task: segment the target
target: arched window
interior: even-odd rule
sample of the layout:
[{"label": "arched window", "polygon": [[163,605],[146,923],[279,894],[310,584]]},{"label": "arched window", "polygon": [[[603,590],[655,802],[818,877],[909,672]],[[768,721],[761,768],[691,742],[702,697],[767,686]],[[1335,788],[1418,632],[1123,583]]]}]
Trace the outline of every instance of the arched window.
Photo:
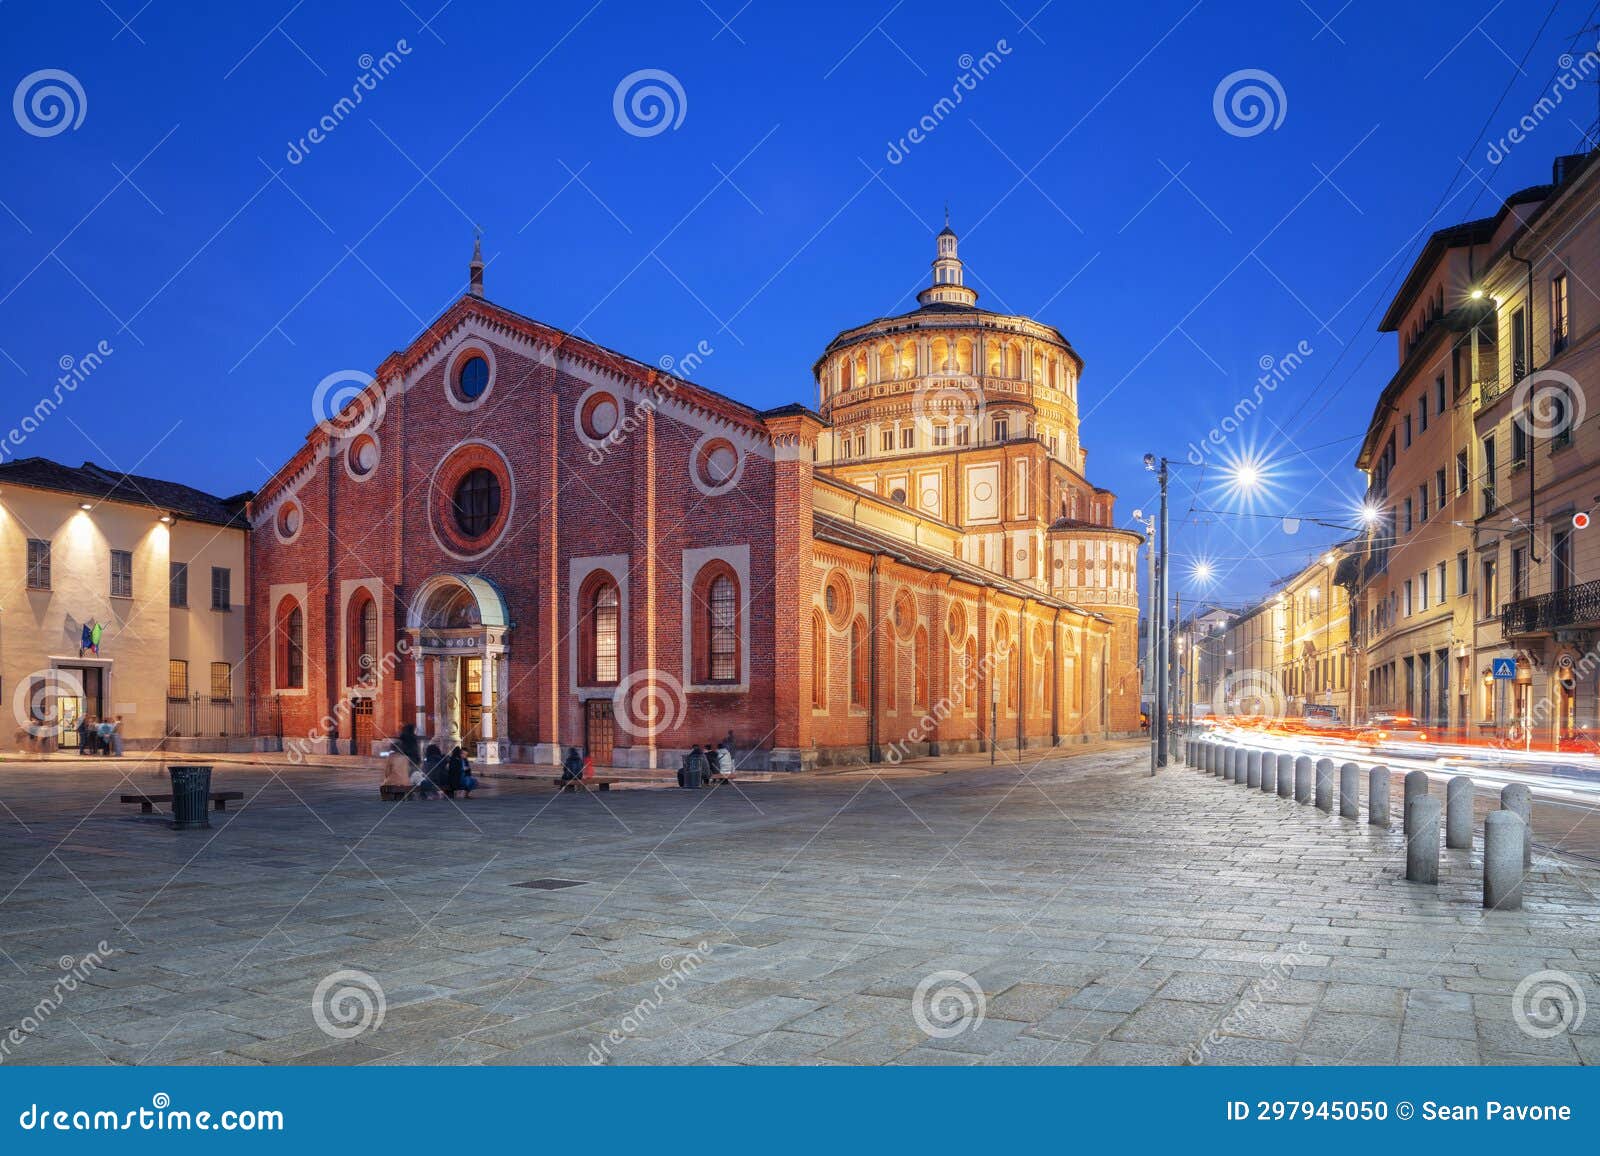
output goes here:
[{"label": "arched window", "polygon": [[971,375],[974,370],[974,360],[973,343],[970,339],[962,338],[957,343],[956,369],[959,373]]},{"label": "arched window", "polygon": [[827,673],[828,669],[828,632],[825,619],[821,611],[814,608],[811,621],[813,650],[812,661],[812,704],[814,709],[825,710],[828,702]]},{"label": "arched window", "polygon": [[1019,345],[1013,343],[1007,345],[1007,362],[1006,377],[1015,380],[1022,380],[1022,352]]},{"label": "arched window", "polygon": [[858,616],[852,624],[850,634],[850,655],[849,662],[850,684],[850,701],[852,706],[865,706],[868,698],[868,687],[869,643],[864,619]]},{"label": "arched window", "polygon": [[692,593],[693,664],[695,681],[705,683],[737,683],[741,677],[741,602],[737,575],[726,563],[718,561],[706,565],[696,577]]},{"label": "arched window", "polygon": [[914,686],[914,706],[925,706],[929,700],[929,683],[930,683],[928,634],[925,628],[919,626],[915,632],[913,648]]},{"label": "arched window", "polygon": [[877,381],[887,381],[899,376],[897,369],[897,360],[894,346],[888,342],[878,346],[877,353],[878,362],[877,371]]},{"label": "arched window", "polygon": [[597,572],[587,580],[580,592],[580,682],[589,685],[615,685],[620,677],[620,600],[618,585],[605,572]]},{"label": "arched window", "polygon": [[280,604],[278,615],[277,646],[277,688],[282,689],[302,689],[305,685],[305,626],[304,613],[298,602],[292,598],[285,598]]},{"label": "arched window", "polygon": [[975,639],[970,636],[965,646],[964,657],[964,668],[962,672],[962,697],[969,707],[976,701],[976,693],[970,696],[966,694],[967,685],[976,689],[979,675]]},{"label": "arched window", "polygon": [[370,593],[364,590],[358,592],[351,602],[347,622],[346,635],[348,642],[346,680],[352,684],[376,681],[380,644],[377,603]]}]

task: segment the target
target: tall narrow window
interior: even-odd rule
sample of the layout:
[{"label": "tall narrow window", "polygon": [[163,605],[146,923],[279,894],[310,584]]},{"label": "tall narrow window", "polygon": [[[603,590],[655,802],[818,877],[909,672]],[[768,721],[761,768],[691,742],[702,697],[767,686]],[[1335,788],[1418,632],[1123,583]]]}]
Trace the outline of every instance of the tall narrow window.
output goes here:
[{"label": "tall narrow window", "polygon": [[814,608],[812,616],[812,704],[814,709],[826,709],[828,701],[827,673],[828,669],[828,632],[825,619],[821,611]]},{"label": "tall narrow window", "polygon": [[1520,307],[1513,311],[1510,320],[1510,334],[1511,368],[1513,382],[1520,381],[1528,371],[1526,315],[1525,310]]},{"label": "tall narrow window", "polygon": [[110,595],[114,597],[131,598],[133,594],[132,557],[131,552],[114,550],[110,553]]},{"label": "tall narrow window", "polygon": [[589,611],[589,682],[598,685],[616,684],[619,680],[620,662],[620,605],[618,587],[609,581],[597,585],[592,594]]},{"label": "tall narrow window", "polygon": [[227,662],[213,662],[210,667],[211,697],[213,701],[224,702],[232,699],[232,666]]},{"label": "tall narrow window", "polygon": [[51,589],[51,545],[49,541],[30,538],[27,543],[27,585],[28,589],[47,590]]},{"label": "tall narrow window", "polygon": [[169,591],[169,605],[174,608],[186,608],[188,604],[188,564],[181,562],[171,562],[170,566]]},{"label": "tall narrow window", "polygon": [[183,701],[189,697],[187,662],[182,660],[169,660],[169,673],[168,700]]},{"label": "tall narrow window", "polygon": [[852,624],[850,634],[850,651],[849,662],[850,684],[850,701],[852,706],[866,706],[868,691],[868,665],[869,661],[867,632],[864,621],[858,617]]},{"label": "tall narrow window", "polygon": [[1516,547],[1511,550],[1511,575],[1510,598],[1512,602],[1520,601],[1526,597],[1526,553],[1524,548]]},{"label": "tall narrow window", "polygon": [[1552,356],[1561,352],[1567,347],[1569,334],[1568,313],[1568,295],[1567,276],[1562,274],[1552,278],[1550,284],[1550,302],[1551,350]]},{"label": "tall narrow window", "polygon": [[711,583],[708,601],[708,651],[710,663],[710,677],[712,681],[738,681],[738,605],[737,592],[733,580],[726,576],[719,576]]},{"label": "tall narrow window", "polygon": [[279,618],[278,663],[278,688],[283,689],[302,689],[305,684],[305,626],[303,609],[292,599],[287,599],[280,605]]},{"label": "tall narrow window", "polygon": [[1496,561],[1491,558],[1482,561],[1482,580],[1481,585],[1482,603],[1479,617],[1486,618],[1492,617],[1498,610],[1497,568]]},{"label": "tall narrow window", "polygon": [[1553,530],[1551,555],[1552,569],[1552,589],[1557,592],[1565,591],[1575,584],[1572,531],[1568,529]]},{"label": "tall narrow window", "polygon": [[212,595],[212,609],[224,611],[231,610],[231,569],[220,567],[213,567],[211,573]]}]

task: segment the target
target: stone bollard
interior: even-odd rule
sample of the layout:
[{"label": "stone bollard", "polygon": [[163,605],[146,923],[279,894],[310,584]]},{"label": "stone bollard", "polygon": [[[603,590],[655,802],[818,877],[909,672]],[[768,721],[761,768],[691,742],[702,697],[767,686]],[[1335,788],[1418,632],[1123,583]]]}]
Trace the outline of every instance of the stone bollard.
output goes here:
[{"label": "stone bollard", "polygon": [[1221,749],[1220,759],[1222,775],[1225,781],[1232,781],[1233,777],[1235,752],[1233,747],[1224,744]]},{"label": "stone bollard", "polygon": [[1236,782],[1242,780],[1244,771],[1243,749],[1235,745],[1230,745],[1227,749],[1225,779]]},{"label": "stone bollard", "polygon": [[1295,758],[1292,754],[1282,753],[1277,756],[1277,795],[1281,798],[1290,798],[1293,790]]},{"label": "stone bollard", "polygon": [[1390,770],[1382,764],[1369,769],[1368,824],[1386,828],[1390,826]]},{"label": "stone bollard", "polygon": [[1446,823],[1446,847],[1453,849],[1470,849],[1472,844],[1474,785],[1470,776],[1453,776],[1447,784]]},{"label": "stone bollard", "polygon": [[1440,802],[1430,795],[1420,795],[1413,805],[1406,808],[1407,821],[1412,828],[1406,838],[1406,880],[1413,882],[1434,884],[1438,882],[1440,850],[1439,844]]},{"label": "stone bollard", "polygon": [[1526,784],[1514,783],[1503,787],[1501,794],[1501,807],[1518,815],[1526,827],[1526,836],[1524,843],[1523,867],[1532,867],[1531,790]]},{"label": "stone bollard", "polygon": [[1358,765],[1352,762],[1345,762],[1340,769],[1339,794],[1339,807],[1341,818],[1359,820],[1359,789],[1360,769]]},{"label": "stone bollard", "polygon": [[1206,754],[1206,763],[1207,769],[1214,777],[1221,777],[1221,765],[1222,749],[1220,743],[1210,739],[1207,743]]},{"label": "stone bollard", "polygon": [[1313,767],[1311,759],[1307,756],[1300,756],[1295,759],[1294,770],[1294,797],[1296,802],[1304,804],[1311,800]]},{"label": "stone bollard", "polygon": [[1263,753],[1259,750],[1252,749],[1246,753],[1246,785],[1251,788],[1259,787],[1262,773]]},{"label": "stone bollard", "polygon": [[1315,806],[1326,813],[1331,812],[1333,805],[1334,775],[1334,765],[1331,759],[1324,758],[1317,761],[1315,768]]},{"label": "stone bollard", "polygon": [[1210,772],[1210,743],[1206,739],[1197,743],[1196,752],[1196,760],[1198,768],[1203,771]]},{"label": "stone bollard", "polygon": [[1275,791],[1277,773],[1278,755],[1271,751],[1263,751],[1262,756],[1260,788],[1263,792],[1270,794]]},{"label": "stone bollard", "polygon": [[1403,833],[1409,837],[1413,829],[1413,820],[1412,815],[1416,801],[1429,796],[1430,780],[1426,771],[1414,770],[1405,774],[1403,792],[1404,811],[1403,816]]},{"label": "stone bollard", "polygon": [[1491,811],[1486,817],[1484,832],[1484,859],[1483,907],[1497,910],[1520,910],[1523,904],[1524,852],[1528,834],[1527,826],[1516,813],[1510,810]]}]

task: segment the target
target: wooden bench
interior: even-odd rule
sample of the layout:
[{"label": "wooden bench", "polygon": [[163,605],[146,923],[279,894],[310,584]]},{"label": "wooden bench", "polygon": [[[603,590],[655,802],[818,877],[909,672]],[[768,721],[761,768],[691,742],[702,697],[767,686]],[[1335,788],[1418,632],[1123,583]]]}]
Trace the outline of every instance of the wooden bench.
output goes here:
[{"label": "wooden bench", "polygon": [[415,797],[413,787],[394,784],[379,784],[380,801],[400,801]]},{"label": "wooden bench", "polygon": [[708,786],[712,786],[731,783],[737,780],[734,774],[717,772],[709,775],[706,781]]},{"label": "wooden bench", "polygon": [[[140,803],[142,813],[153,813],[154,805],[160,803],[170,804],[173,798],[172,794],[125,794],[120,797],[121,804]],[[221,812],[226,810],[226,803],[231,800],[242,800],[244,795],[243,791],[218,791],[210,793],[209,798],[215,811]]]},{"label": "wooden bench", "polygon": [[580,789],[598,791],[610,791],[615,780],[610,778],[570,779],[563,779],[557,778],[552,781],[559,791],[575,791]]}]

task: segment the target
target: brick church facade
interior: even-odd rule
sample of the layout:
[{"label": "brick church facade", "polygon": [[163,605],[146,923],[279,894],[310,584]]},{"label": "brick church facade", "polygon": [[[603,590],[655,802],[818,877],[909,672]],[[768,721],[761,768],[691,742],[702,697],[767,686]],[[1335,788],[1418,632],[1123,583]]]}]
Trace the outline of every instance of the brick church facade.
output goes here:
[{"label": "brick church facade", "polygon": [[816,365],[820,405],[759,410],[494,304],[483,297],[481,260],[475,254],[470,291],[404,350],[390,355],[255,495],[250,507],[249,675],[255,734],[295,749],[373,753],[409,722],[426,738],[463,743],[483,762],[556,762],[566,746],[585,747],[600,765],[669,767],[692,745],[734,734],[743,766],[778,769],[998,747],[1029,749],[1138,729],[1136,534],[1114,527],[1111,494],[1086,482],[1075,406],[1082,361],[1054,328],[977,308],[947,227],[918,310],[840,333]]}]

